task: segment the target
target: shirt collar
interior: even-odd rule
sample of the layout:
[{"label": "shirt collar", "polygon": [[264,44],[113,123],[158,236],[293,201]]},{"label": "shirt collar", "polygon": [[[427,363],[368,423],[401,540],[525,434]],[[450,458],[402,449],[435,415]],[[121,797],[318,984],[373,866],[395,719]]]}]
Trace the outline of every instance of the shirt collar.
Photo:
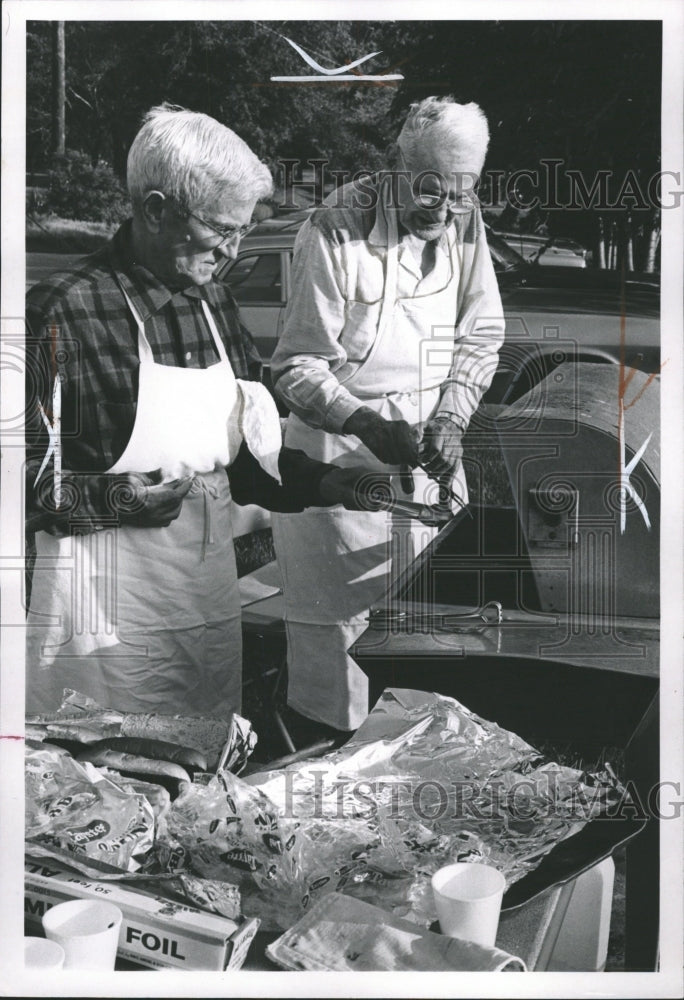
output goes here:
[{"label": "shirt collar", "polygon": [[[128,295],[138,311],[143,322],[161,309],[178,293],[167,286],[148,269],[134,260],[132,249],[132,220],[126,220],[114,235],[109,245],[109,258],[118,282]],[[181,294],[195,298],[205,298],[202,288],[193,285],[182,290]]]}]

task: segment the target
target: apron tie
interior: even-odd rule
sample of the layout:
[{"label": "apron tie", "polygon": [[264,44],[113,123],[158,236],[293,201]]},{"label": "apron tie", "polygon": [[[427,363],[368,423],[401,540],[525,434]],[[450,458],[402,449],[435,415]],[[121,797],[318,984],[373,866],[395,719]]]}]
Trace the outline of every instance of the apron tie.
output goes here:
[{"label": "apron tie", "polygon": [[207,482],[203,476],[199,475],[195,475],[192,480],[192,484],[189,493],[197,495],[201,493],[203,497],[204,509],[204,527],[202,543],[201,558],[202,563],[206,560],[206,553],[208,545],[213,543],[211,512],[209,498],[218,499],[218,491],[216,487]]}]

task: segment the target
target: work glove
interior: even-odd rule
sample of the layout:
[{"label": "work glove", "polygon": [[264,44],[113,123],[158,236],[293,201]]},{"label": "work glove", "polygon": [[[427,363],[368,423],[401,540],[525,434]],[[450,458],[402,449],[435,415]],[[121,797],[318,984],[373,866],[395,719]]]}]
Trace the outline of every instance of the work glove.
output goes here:
[{"label": "work glove", "polygon": [[420,431],[403,420],[390,421],[380,416],[368,407],[361,407],[348,418],[343,427],[343,433],[357,436],[368,449],[382,462],[389,465],[404,465],[412,468],[420,464],[419,451]]},{"label": "work glove", "polygon": [[341,504],[347,509],[357,511],[363,510],[376,511],[383,508],[386,502],[394,498],[396,491],[392,488],[392,475],[369,471],[366,467],[350,467],[344,468],[337,467],[325,474],[319,482],[319,494],[328,505]]},{"label": "work glove", "polygon": [[142,527],[166,527],[179,516],[183,500],[192,485],[192,479],[188,477],[162,484],[160,473],[84,474],[66,472],[61,475],[61,495],[59,509],[55,503],[54,478],[52,474],[45,475],[33,492],[31,509],[27,513],[27,529],[31,531],[44,530],[54,535],[64,535],[76,530],[83,535],[107,526],[123,524]]},{"label": "work glove", "polygon": [[424,427],[419,456],[421,465],[432,479],[436,480],[442,477],[452,477],[463,455],[462,439],[463,433],[461,426],[445,415],[437,415],[427,422]]},{"label": "work glove", "polygon": [[192,477],[188,476],[165,483],[161,482],[159,473],[151,474],[126,473],[102,478],[110,480],[105,485],[104,501],[106,510],[111,510],[112,515],[118,518],[121,524],[143,527],[166,527],[180,515],[183,500],[192,486]]}]

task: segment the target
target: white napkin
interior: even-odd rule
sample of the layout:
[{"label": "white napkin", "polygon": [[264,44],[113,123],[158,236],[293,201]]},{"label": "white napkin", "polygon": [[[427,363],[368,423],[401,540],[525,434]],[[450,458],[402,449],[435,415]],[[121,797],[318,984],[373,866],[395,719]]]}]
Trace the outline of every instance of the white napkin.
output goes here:
[{"label": "white napkin", "polygon": [[280,419],[275,402],[265,386],[258,382],[238,379],[237,384],[241,399],[239,419],[239,430],[250,451],[264,470],[281,485],[281,480],[278,464],[278,458],[282,445],[282,433]]},{"label": "white napkin", "polygon": [[266,948],[266,954],[275,963],[288,970],[345,971],[526,971],[525,963],[520,959],[496,948],[486,948],[474,943],[437,934],[395,917],[375,906],[339,893],[330,893],[317,902],[296,924]]}]

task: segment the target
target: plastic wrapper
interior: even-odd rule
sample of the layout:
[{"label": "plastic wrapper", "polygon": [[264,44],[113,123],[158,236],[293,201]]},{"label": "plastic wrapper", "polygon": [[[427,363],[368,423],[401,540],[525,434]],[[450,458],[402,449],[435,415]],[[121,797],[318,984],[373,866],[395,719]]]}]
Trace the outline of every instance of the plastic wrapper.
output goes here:
[{"label": "plastic wrapper", "polygon": [[25,753],[25,830],[28,850],[37,849],[41,854],[55,852],[55,856],[93,858],[124,871],[136,871],[152,847],[155,829],[153,809],[145,796],[120,786],[92,765],[79,763],[63,750],[28,742]]},{"label": "plastic wrapper", "polygon": [[167,789],[161,785],[140,779],[124,776],[116,771],[106,768],[97,768],[100,772],[105,774],[118,786],[135,794],[143,795],[151,806],[156,824],[167,811],[171,803],[170,795]]},{"label": "plastic wrapper", "polygon": [[238,921],[241,917],[241,900],[239,888],[233,883],[211,879],[202,878],[188,874],[181,874],[178,878],[166,883],[166,890],[173,890],[186,901],[199,908]]},{"label": "plastic wrapper", "polygon": [[[388,690],[348,744],[322,758],[296,763],[282,770],[252,775],[245,781],[228,774],[203,786],[189,786],[167,812],[164,837],[191,870],[209,877],[230,879],[239,871],[245,915],[259,917],[265,929],[285,929],[316,899],[329,892],[342,891],[426,927],[435,920],[429,875],[451,861],[485,861],[502,871],[509,885],[523,877],[561,840],[574,834],[621,796],[611,774],[587,776],[574,769],[544,761],[538,751],[516,735],[482,719],[451,698],[421,692]],[[266,829],[276,836],[271,846],[263,839]]]},{"label": "plastic wrapper", "polygon": [[[305,894],[305,882],[293,849],[296,842],[295,823],[282,815],[266,795],[229,772],[222,772],[206,784],[192,784],[187,786],[173,804],[160,827],[158,845],[159,851],[167,850],[169,861],[205,878],[239,884],[244,913],[251,916],[279,914],[277,923],[267,920],[268,926],[289,926],[302,911],[302,898]],[[245,898],[251,899],[250,909],[244,907]]]},{"label": "plastic wrapper", "polygon": [[164,740],[199,750],[205,755],[210,768],[230,769],[238,772],[243,769],[256,744],[256,736],[249,722],[234,713],[227,720],[194,716],[173,715],[169,716],[153,713],[124,713],[101,706],[86,696],[70,689],[65,689],[62,703],[56,713],[27,716],[26,722],[26,737],[36,740],[63,739],[87,744],[111,737],[138,737]]}]

